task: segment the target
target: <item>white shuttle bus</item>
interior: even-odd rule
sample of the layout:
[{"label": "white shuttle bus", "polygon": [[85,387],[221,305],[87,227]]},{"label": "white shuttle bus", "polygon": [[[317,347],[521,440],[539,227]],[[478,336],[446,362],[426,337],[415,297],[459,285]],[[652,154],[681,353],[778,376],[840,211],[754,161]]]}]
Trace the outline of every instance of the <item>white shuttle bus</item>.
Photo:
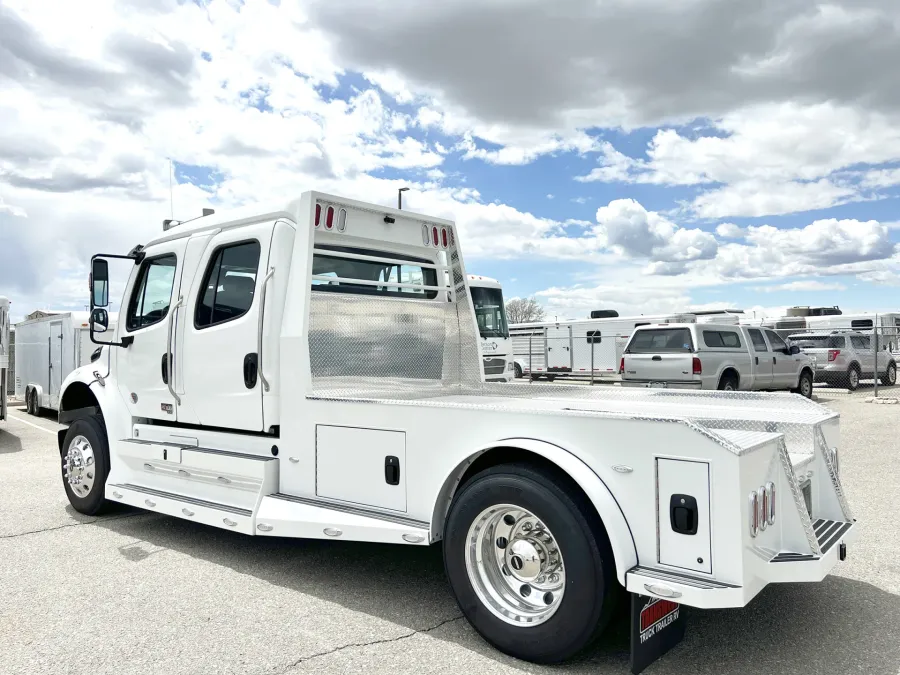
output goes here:
[{"label": "white shuttle bus", "polygon": [[513,379],[514,371],[510,336],[501,284],[497,280],[483,276],[470,274],[468,277],[470,292],[481,339],[480,343],[483,362],[484,381],[507,382]]},{"label": "white shuttle bus", "polygon": [[6,297],[0,296],[0,420],[5,420],[7,415],[7,401],[9,357],[9,330],[10,326],[9,317],[9,301]]},{"label": "white shuttle bus", "polygon": [[667,314],[624,317],[612,316],[605,318],[586,319],[557,322],[546,322],[512,325],[510,329],[517,376],[529,375],[533,381],[543,377],[551,381],[557,377],[588,376],[612,376],[616,374],[625,347],[635,327],[657,323],[689,323],[695,320],[694,314]]}]

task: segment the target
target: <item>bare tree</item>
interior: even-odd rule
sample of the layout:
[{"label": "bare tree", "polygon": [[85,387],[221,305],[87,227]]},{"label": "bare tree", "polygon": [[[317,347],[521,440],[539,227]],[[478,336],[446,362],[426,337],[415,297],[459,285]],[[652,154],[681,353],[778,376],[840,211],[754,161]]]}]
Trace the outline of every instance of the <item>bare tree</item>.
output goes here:
[{"label": "bare tree", "polygon": [[506,310],[508,322],[512,324],[535,322],[543,320],[545,316],[545,311],[538,303],[534,297],[529,298],[513,298],[506,303]]}]

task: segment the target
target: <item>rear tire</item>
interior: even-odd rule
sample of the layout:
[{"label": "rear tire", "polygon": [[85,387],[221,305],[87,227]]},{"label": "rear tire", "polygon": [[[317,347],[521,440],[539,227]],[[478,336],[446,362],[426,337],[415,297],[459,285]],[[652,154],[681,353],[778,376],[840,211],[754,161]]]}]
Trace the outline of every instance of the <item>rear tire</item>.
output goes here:
[{"label": "rear tire", "polygon": [[849,391],[856,391],[859,387],[861,376],[861,372],[858,366],[854,365],[848,370],[847,377],[847,387]]},{"label": "rear tire", "polygon": [[67,430],[61,455],[61,469],[64,487],[70,503],[78,512],[88,515],[95,515],[103,511],[109,503],[105,498],[105,486],[110,464],[107,435],[101,418],[91,417],[77,420]]},{"label": "rear tire", "polygon": [[607,625],[621,591],[616,578],[613,554],[601,523],[589,503],[565,488],[559,477],[533,465],[515,463],[491,467],[467,482],[455,497],[447,517],[443,546],[445,569],[459,607],[475,630],[497,649],[516,658],[539,663],[554,663],[566,660],[590,645]]},{"label": "rear tire", "polygon": [[885,386],[893,386],[896,384],[897,370],[895,363],[892,362],[888,364],[886,373],[881,378],[881,384]]},{"label": "rear tire", "polygon": [[28,413],[34,416],[40,415],[40,407],[36,391],[32,390],[30,395],[28,399],[30,402]]},{"label": "rear tire", "polygon": [[556,379],[556,375],[547,375],[546,377],[548,381],[548,382],[552,382]]},{"label": "rear tire", "polygon": [[738,382],[737,377],[730,373],[726,373],[721,377],[717,387],[718,390],[727,391],[738,391]]}]

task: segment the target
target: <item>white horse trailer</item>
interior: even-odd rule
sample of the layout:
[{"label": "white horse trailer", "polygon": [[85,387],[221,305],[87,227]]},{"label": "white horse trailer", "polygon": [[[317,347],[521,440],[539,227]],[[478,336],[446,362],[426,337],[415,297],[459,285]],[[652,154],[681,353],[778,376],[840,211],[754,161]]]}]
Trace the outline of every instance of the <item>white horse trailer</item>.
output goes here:
[{"label": "white horse trailer", "polygon": [[55,312],[16,324],[15,383],[16,396],[25,400],[27,412],[37,414],[42,409],[58,410],[61,384],[74,369],[91,362],[91,357],[100,348],[90,340],[89,323],[89,312]]},{"label": "white horse trailer", "polygon": [[865,312],[863,313],[806,317],[806,324],[807,330],[817,330],[833,329],[851,330],[866,333],[872,332],[877,328],[878,341],[883,345],[887,345],[889,350],[895,353],[900,352],[900,313],[883,313]]},{"label": "white horse trailer", "polygon": [[694,314],[667,314],[663,315],[649,315],[521,324],[510,326],[514,358],[524,374],[528,374],[534,380],[544,377],[551,381],[558,376],[571,377],[611,376],[616,374],[623,351],[635,327],[657,323],[689,323],[695,320]]},{"label": "white horse trailer", "polygon": [[10,326],[9,317],[9,299],[0,295],[0,420],[5,420],[7,415],[7,398],[9,363],[9,330]]}]

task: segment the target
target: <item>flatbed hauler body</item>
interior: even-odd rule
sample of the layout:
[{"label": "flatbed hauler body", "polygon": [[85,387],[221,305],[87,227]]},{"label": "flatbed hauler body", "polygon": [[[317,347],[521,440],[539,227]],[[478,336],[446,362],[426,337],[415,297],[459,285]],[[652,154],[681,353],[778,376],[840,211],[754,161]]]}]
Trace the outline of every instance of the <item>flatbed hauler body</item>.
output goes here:
[{"label": "flatbed hauler body", "polygon": [[[78,369],[64,382],[60,420],[72,425],[59,435],[64,487],[76,510],[94,514],[111,500],[248,534],[426,545],[442,540],[447,573],[463,613],[484,637],[506,653],[542,663],[566,659],[588,644],[605,626],[619,591],[701,607],[740,607],[772,581],[820,581],[832,568],[857,530],[843,494],[837,468],[838,416],[810,401],[791,395],[592,390],[576,387],[482,383],[477,332],[463,261],[453,223],[317,193],[276,209],[200,219],[134,251],[135,270],[127,286],[115,337],[104,366]],[[94,260],[92,305],[106,304],[103,258]],[[444,254],[449,262],[452,293],[441,283]]]}]

